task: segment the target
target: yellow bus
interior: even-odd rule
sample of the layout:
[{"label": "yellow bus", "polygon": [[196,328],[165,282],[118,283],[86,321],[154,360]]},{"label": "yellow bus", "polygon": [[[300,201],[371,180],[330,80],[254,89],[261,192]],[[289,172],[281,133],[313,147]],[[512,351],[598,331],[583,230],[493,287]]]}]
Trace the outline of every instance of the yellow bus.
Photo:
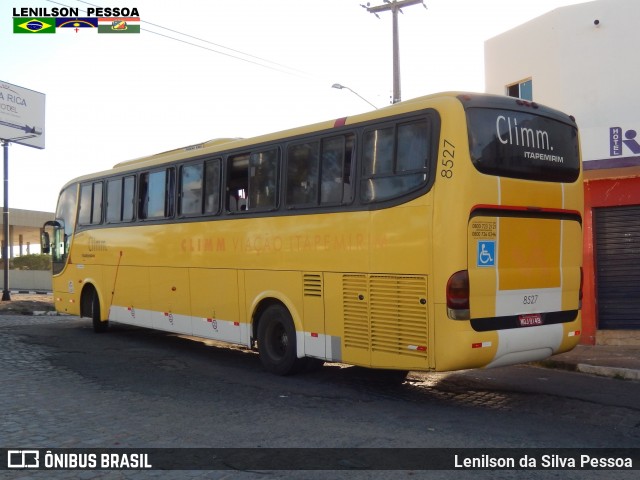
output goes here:
[{"label": "yellow bus", "polygon": [[577,128],[574,118],[542,105],[509,97],[452,92],[422,97],[363,114],[249,139],[219,139],[115,165],[113,169],[73,179],[61,189],[55,220],[44,225],[43,250],[52,252],[55,307],[58,311],[90,318],[97,332],[116,322],[257,348],[264,369],[283,376],[326,361],[390,370],[449,370],[499,366],[538,360],[575,347],[580,334],[583,187]]}]

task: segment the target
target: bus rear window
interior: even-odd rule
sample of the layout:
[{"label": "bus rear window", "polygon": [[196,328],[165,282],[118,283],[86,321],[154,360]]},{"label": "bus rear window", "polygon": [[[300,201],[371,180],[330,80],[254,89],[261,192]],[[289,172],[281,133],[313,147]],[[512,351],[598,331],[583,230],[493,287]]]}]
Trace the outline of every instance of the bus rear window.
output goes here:
[{"label": "bus rear window", "polygon": [[485,174],[524,179],[557,182],[573,182],[579,177],[580,165],[577,131],[575,126],[550,118],[525,112],[487,108],[469,108],[466,113],[468,122],[470,149],[472,162],[479,171]]}]

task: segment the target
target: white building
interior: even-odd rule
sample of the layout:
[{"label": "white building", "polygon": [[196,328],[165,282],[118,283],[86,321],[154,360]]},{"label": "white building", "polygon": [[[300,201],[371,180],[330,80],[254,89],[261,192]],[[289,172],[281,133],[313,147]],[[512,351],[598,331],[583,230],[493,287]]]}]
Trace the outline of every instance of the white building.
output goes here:
[{"label": "white building", "polygon": [[634,337],[630,330],[640,330],[640,96],[640,0],[596,0],[591,2],[561,7],[485,42],[485,79],[487,92],[517,96],[556,108],[574,116],[579,126],[585,175],[584,262],[583,343],[610,343]]}]

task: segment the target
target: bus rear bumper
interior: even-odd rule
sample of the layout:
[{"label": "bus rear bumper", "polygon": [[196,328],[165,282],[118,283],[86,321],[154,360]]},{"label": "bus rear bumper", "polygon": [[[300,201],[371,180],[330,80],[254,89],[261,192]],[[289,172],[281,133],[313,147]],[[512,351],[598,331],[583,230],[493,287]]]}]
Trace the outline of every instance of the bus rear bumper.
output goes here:
[{"label": "bus rear bumper", "polygon": [[563,324],[547,325],[517,329],[507,329],[497,331],[498,337],[498,346],[494,358],[485,368],[491,368],[542,360],[550,356],[559,351],[564,339],[564,328]]}]

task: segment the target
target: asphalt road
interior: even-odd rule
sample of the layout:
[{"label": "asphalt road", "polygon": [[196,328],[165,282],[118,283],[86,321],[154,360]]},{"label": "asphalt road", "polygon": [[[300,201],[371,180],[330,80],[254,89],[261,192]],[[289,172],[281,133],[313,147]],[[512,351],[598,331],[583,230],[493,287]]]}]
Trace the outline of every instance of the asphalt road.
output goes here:
[{"label": "asphalt road", "polygon": [[[107,334],[95,334],[88,321],[72,317],[38,317],[0,316],[0,321],[0,379],[0,446],[7,448],[148,448],[209,447],[266,448],[318,447],[327,448],[549,448],[640,448],[640,382],[630,382],[526,365],[498,369],[443,373],[411,373],[404,384],[395,384],[365,369],[330,363],[316,372],[281,378],[265,372],[255,352],[117,324]],[[0,471],[9,478],[349,478],[608,478],[637,478],[638,471],[547,470],[543,471],[327,471],[223,471],[58,471]]]}]

